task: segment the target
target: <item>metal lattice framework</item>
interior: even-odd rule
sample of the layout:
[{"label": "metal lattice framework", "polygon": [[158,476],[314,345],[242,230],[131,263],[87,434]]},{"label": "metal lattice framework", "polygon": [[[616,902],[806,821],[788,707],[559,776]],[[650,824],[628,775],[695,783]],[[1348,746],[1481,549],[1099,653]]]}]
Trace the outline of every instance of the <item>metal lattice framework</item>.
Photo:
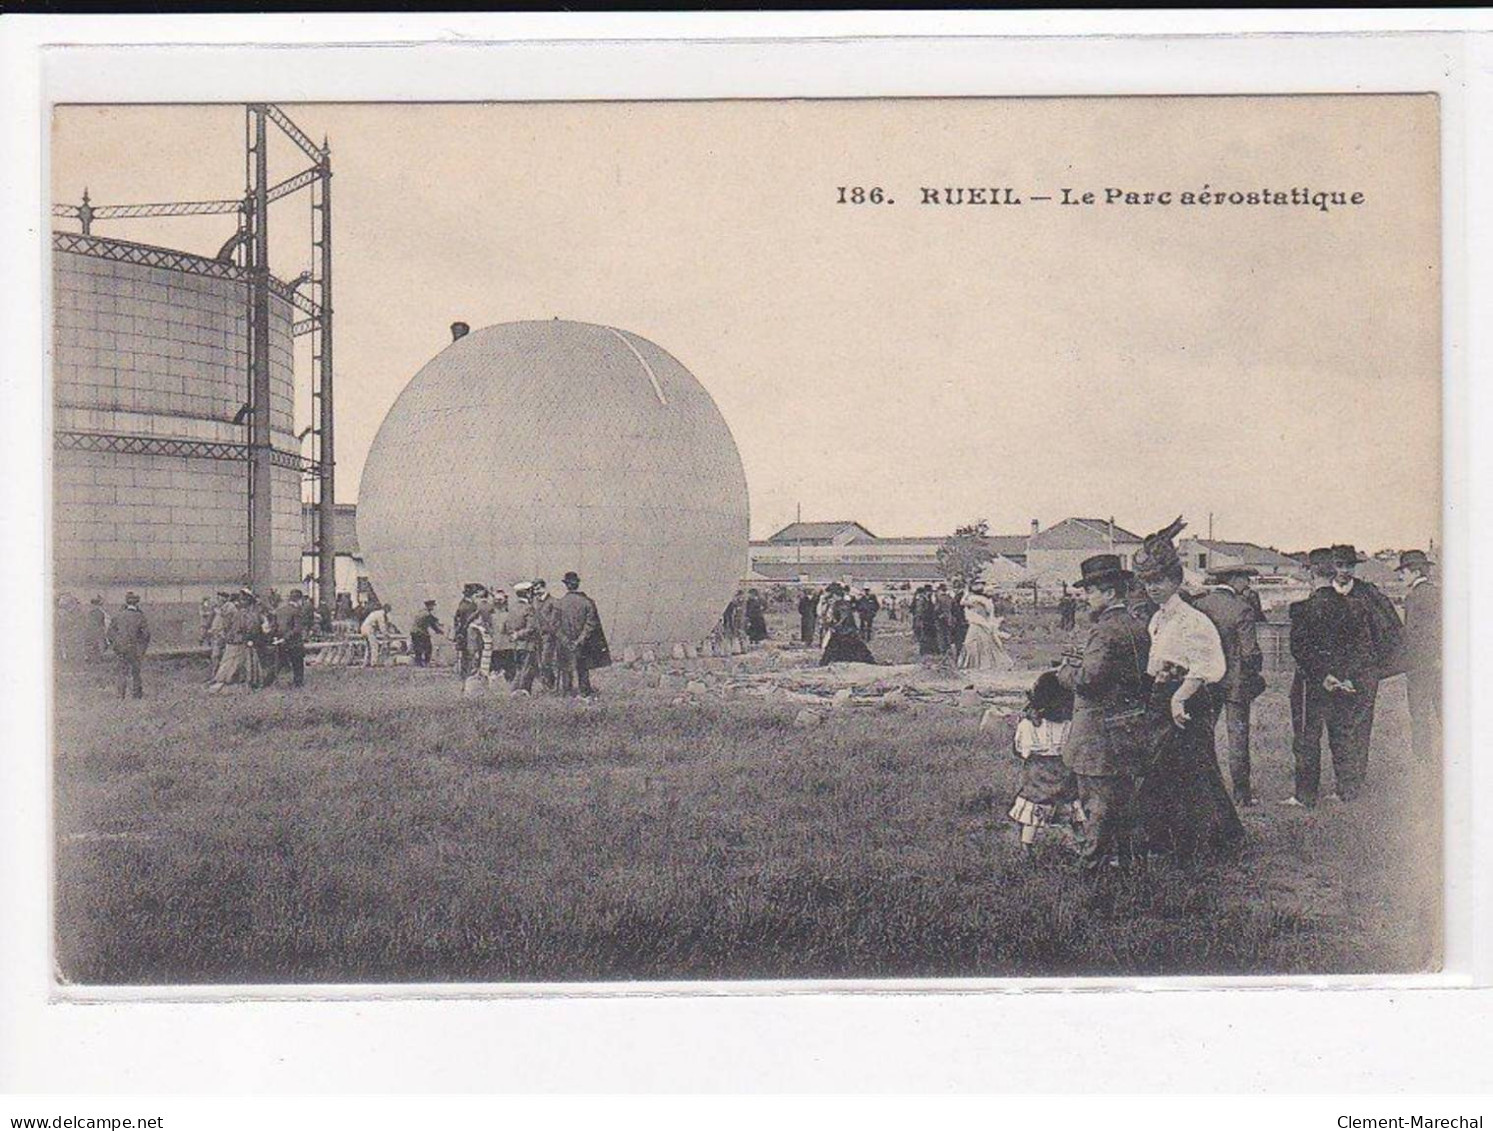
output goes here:
[{"label": "metal lattice framework", "polygon": [[[322,607],[330,611],[335,601],[335,490],[333,426],[330,151],[325,139],[320,147],[278,107],[267,103],[246,106],[245,131],[246,182],[242,199],[226,200],[93,205],[86,190],[80,205],[53,204],[52,216],[78,221],[80,233],[53,232],[53,249],[246,282],[246,320],[249,342],[244,443],[186,440],[60,430],[54,435],[57,448],[239,460],[249,462],[248,558],[254,585],[271,583],[271,467],[292,468],[302,474],[303,491],[312,494],[318,510],[316,578]],[[293,336],[311,334],[312,370],[309,378],[312,409],[309,456],[275,449],[271,441],[268,295],[276,294],[304,316],[292,323]],[[230,214],[238,216],[237,231],[226,240],[215,259],[142,244],[93,238],[92,225],[97,221]],[[310,188],[312,266],[304,281],[311,283],[308,296],[272,276],[268,260],[268,205]],[[274,185],[267,183],[267,125],[273,125],[313,162],[310,167]]]},{"label": "metal lattice framework", "polygon": [[240,443],[221,441],[206,441],[86,431],[58,430],[54,432],[54,447],[58,450],[67,450],[181,457],[220,460],[241,460],[247,458],[247,445]]},{"label": "metal lattice framework", "polygon": [[[199,440],[74,430],[55,430],[54,435],[55,450],[98,452],[233,461],[244,461],[250,458],[250,445],[240,442]],[[271,451],[272,464],[311,476],[320,476],[320,468],[315,462],[297,453],[274,447]]]},{"label": "metal lattice framework", "polygon": [[84,254],[95,258],[132,263],[201,275],[239,280],[248,278],[245,270],[233,262],[147,245],[64,232],[53,232],[52,245],[55,250]]},{"label": "metal lattice framework", "polygon": [[191,202],[172,202],[119,205],[91,206],[85,197],[84,205],[52,205],[52,215],[58,217],[94,220],[184,216],[236,213],[243,211],[244,202],[240,200],[226,200]]},{"label": "metal lattice framework", "polygon": [[[175,250],[118,240],[55,231],[52,235],[53,249],[84,254],[95,258],[132,263],[201,275],[238,280],[249,280],[249,271],[230,259],[209,258]],[[297,334],[308,332],[309,326],[321,313],[317,304],[290,285],[272,276],[267,283],[270,291],[309,316],[295,323]]]}]

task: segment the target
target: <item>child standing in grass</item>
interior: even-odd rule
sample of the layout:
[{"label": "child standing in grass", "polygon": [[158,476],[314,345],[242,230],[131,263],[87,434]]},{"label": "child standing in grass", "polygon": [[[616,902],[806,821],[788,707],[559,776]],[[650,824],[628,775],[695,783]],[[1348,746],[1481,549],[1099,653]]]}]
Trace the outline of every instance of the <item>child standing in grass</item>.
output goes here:
[{"label": "child standing in grass", "polygon": [[1032,852],[1038,828],[1066,820],[1074,829],[1083,822],[1083,814],[1078,799],[1076,778],[1060,757],[1068,735],[1073,708],[1073,693],[1062,686],[1053,671],[1041,673],[1028,694],[1026,708],[1013,736],[1013,751],[1023,762],[1021,786],[1008,816],[1020,827],[1020,842],[1027,853]]}]

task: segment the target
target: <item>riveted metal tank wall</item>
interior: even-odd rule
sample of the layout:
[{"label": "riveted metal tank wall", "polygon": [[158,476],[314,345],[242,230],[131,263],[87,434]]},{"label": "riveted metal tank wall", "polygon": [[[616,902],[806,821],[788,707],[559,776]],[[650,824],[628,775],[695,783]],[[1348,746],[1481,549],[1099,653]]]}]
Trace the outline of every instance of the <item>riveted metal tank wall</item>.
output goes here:
[{"label": "riveted metal tank wall", "polygon": [[[128,588],[140,592],[157,641],[196,643],[199,601],[209,592],[242,585],[248,575],[248,427],[233,420],[248,397],[246,282],[235,266],[186,253],[106,239],[58,234],[54,239],[53,386],[54,390],[53,557],[55,589],[84,599],[98,592],[114,607]],[[291,306],[281,294],[272,294],[270,318],[272,446],[285,453],[295,453]],[[274,467],[273,559],[275,583],[283,591],[299,583],[301,559],[300,473],[292,466]]]}]

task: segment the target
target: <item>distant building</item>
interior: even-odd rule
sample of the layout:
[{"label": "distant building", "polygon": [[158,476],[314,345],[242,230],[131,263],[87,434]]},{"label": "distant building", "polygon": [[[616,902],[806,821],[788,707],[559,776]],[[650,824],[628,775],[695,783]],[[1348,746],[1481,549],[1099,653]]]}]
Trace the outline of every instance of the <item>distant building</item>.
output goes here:
[{"label": "distant building", "polygon": [[1302,563],[1294,557],[1276,549],[1246,542],[1193,538],[1183,538],[1178,543],[1177,548],[1186,572],[1190,575],[1204,575],[1207,571],[1232,566],[1247,566],[1255,568],[1262,576],[1295,579],[1305,578],[1306,571]]},{"label": "distant building", "polygon": [[860,543],[872,543],[878,541],[877,537],[859,523],[847,520],[826,522],[797,522],[789,524],[774,534],[767,540],[768,544],[780,546],[842,546]]},{"label": "distant building", "polygon": [[[880,538],[859,522],[845,520],[830,522],[795,522],[783,528],[764,541],[751,542],[746,581],[774,584],[825,584],[831,581],[882,588],[909,586],[946,580],[936,557],[947,536]],[[991,576],[1008,577],[1023,570],[1027,535],[998,535],[987,538],[987,545],[1004,565]]]},{"label": "distant building", "polygon": [[1027,538],[1025,563],[1030,579],[1043,586],[1055,586],[1075,580],[1080,576],[1080,563],[1086,558],[1103,553],[1115,553],[1120,557],[1123,568],[1130,568],[1135,554],[1142,544],[1141,537],[1115,524],[1112,519],[1074,518],[1064,519],[1044,529],[1036,530]]},{"label": "distant building", "polygon": [[883,588],[930,583],[946,580],[935,559],[845,562],[837,560],[807,561],[801,563],[755,560],[745,580],[752,583],[796,585],[800,583],[821,586],[833,581],[839,581],[850,585]]},{"label": "distant building", "polygon": [[[346,593],[356,601],[367,585],[367,572],[360,552],[357,534],[356,505],[339,503],[336,507],[336,524],[334,532],[336,545],[336,592]],[[302,579],[312,576],[316,566],[316,550],[319,526],[319,517],[315,504],[305,503],[302,507]]]}]

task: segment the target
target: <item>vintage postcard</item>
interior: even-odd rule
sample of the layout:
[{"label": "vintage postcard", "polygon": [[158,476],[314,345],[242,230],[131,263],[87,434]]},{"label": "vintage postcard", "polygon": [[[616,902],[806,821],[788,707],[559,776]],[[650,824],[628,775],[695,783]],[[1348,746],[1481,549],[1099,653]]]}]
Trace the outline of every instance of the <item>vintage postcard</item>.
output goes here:
[{"label": "vintage postcard", "polygon": [[64,104],[53,108],[50,141],[55,970],[66,987],[364,983],[586,983],[1431,973],[1443,966],[1440,551],[1442,546],[1441,107],[1434,93],[1299,96],[816,99],[659,102]]}]

